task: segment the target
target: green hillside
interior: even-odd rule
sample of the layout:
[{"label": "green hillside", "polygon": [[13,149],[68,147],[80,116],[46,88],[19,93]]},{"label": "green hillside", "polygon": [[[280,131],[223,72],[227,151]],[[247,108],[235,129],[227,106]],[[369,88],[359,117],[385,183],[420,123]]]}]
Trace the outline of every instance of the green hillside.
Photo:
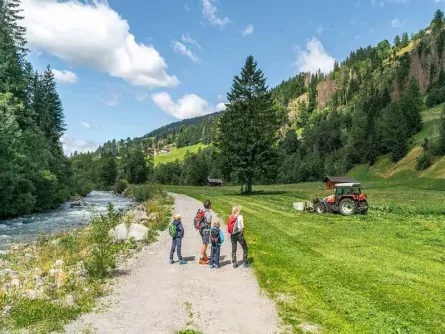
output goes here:
[{"label": "green hillside", "polygon": [[175,160],[183,161],[185,156],[187,152],[192,153],[196,153],[200,150],[198,149],[203,149],[209,146],[204,144],[199,143],[191,146],[179,148],[180,149],[175,149],[171,152],[155,156],[154,158],[154,162],[155,166],[159,164],[165,164],[167,163],[177,161]]}]

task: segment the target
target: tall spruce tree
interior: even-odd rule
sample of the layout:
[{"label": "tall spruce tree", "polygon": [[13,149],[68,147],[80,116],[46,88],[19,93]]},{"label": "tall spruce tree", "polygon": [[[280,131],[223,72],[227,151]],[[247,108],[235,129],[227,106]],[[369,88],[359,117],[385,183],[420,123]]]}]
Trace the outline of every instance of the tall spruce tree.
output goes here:
[{"label": "tall spruce tree", "polygon": [[61,101],[56,89],[56,85],[54,75],[49,66],[42,74],[40,86],[42,97],[42,105],[38,107],[37,113],[38,111],[39,124],[46,137],[54,143],[57,144],[65,129],[63,109]]},{"label": "tall spruce tree", "polygon": [[407,123],[404,116],[403,110],[398,102],[394,102],[387,108],[383,112],[381,123],[381,132],[383,143],[383,145],[391,156],[391,160],[395,162],[399,161],[408,151],[408,144],[410,136]]},{"label": "tall spruce tree", "polygon": [[266,79],[262,71],[258,68],[253,56],[248,56],[240,75],[235,76],[231,90],[228,94],[228,100],[227,109],[220,118],[217,145],[227,171],[233,175],[241,183],[246,184],[246,193],[251,193],[254,178],[269,175],[274,168],[277,154],[275,145],[278,127],[277,116],[271,96],[266,85]]},{"label": "tall spruce tree", "polygon": [[399,100],[400,105],[403,111],[407,124],[409,134],[413,135],[418,132],[422,129],[422,121],[421,112],[423,103],[419,85],[416,79],[413,76],[410,80],[406,89],[402,96]]}]

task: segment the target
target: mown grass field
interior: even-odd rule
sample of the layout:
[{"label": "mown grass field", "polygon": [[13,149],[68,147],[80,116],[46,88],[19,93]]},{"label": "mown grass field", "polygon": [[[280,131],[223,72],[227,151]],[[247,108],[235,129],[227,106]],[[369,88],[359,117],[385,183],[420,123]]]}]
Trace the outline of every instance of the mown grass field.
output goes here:
[{"label": "mown grass field", "polygon": [[[246,233],[254,271],[261,287],[276,301],[279,313],[285,324],[291,327],[291,332],[301,332],[302,324],[316,325],[321,332],[330,333],[445,333],[445,191],[427,190],[433,188],[445,189],[443,182],[431,187],[424,179],[414,179],[405,185],[401,185],[408,175],[402,175],[386,180],[368,174],[367,178],[361,179],[367,188],[371,208],[367,216],[344,217],[331,214],[322,215],[298,213],[291,206],[295,202],[329,194],[317,188],[322,185],[318,183],[278,186],[263,186],[254,188],[264,192],[249,196],[241,195],[238,187],[207,188],[187,187],[169,187],[170,191],[186,194],[201,200],[208,198],[212,201],[213,209],[226,219],[234,203],[241,204],[246,223]],[[364,171],[356,170],[356,174],[365,176]]]},{"label": "mown grass field", "polygon": [[191,153],[197,153],[200,148],[203,149],[209,145],[200,144],[192,145],[193,146],[184,147],[177,149],[174,150],[168,153],[159,155],[154,157],[154,164],[156,165],[161,164],[165,164],[167,163],[176,161],[177,159],[181,161],[184,160],[184,157],[188,150]]}]

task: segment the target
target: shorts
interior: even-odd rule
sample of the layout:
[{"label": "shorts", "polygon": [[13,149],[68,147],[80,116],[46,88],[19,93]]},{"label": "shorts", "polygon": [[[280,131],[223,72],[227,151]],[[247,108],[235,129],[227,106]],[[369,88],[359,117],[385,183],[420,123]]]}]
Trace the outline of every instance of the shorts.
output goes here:
[{"label": "shorts", "polygon": [[206,229],[201,230],[202,241],[204,245],[205,243],[207,246],[210,242],[210,229],[206,228]]}]

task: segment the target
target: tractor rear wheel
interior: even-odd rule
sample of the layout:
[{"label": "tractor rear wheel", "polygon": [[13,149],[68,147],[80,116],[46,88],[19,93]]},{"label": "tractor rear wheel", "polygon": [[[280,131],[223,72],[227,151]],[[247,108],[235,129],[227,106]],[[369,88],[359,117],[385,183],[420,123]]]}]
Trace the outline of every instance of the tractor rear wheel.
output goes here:
[{"label": "tractor rear wheel", "polygon": [[354,214],[356,210],[356,205],[354,201],[350,198],[346,198],[342,200],[341,201],[339,204],[340,213],[345,216],[349,216]]},{"label": "tractor rear wheel", "polygon": [[316,213],[318,214],[322,214],[327,212],[327,208],[325,203],[321,202],[319,202],[315,204],[314,208]]}]

